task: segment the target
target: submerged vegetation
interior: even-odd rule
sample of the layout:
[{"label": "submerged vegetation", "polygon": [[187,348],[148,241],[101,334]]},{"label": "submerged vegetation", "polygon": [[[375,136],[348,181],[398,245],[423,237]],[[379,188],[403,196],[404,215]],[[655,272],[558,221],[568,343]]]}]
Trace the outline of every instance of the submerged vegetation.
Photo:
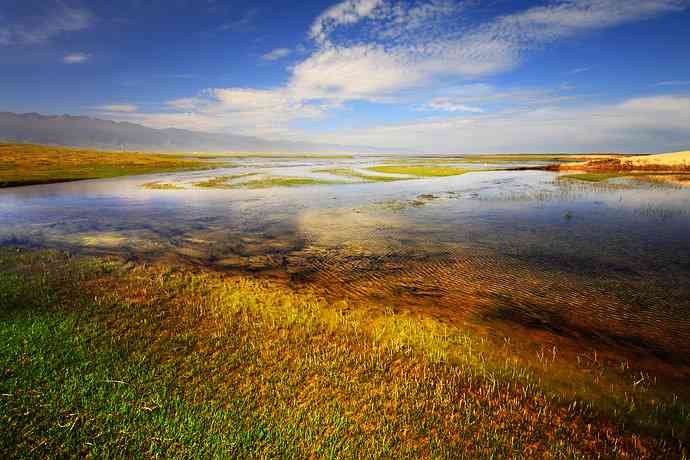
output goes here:
[{"label": "submerged vegetation", "polygon": [[[351,457],[440,458],[477,457],[568,458],[613,457],[653,458],[687,456],[688,406],[679,398],[665,399],[656,394],[650,376],[631,375],[628,383],[614,386],[604,399],[585,392],[575,396],[550,382],[546,375],[558,375],[558,354],[542,354],[536,366],[527,366],[479,337],[437,321],[386,310],[354,309],[344,302],[330,303],[311,292],[297,292],[266,282],[211,273],[195,273],[164,265],[137,265],[113,259],[74,257],[58,252],[30,252],[6,249],[0,252],[0,450],[4,457],[132,456],[157,457]],[[583,382],[604,374],[597,363],[567,381],[581,389],[603,389]]]},{"label": "submerged vegetation", "polygon": [[211,168],[214,164],[200,160],[184,159],[170,155],[141,153],[105,152],[96,150],[19,144],[0,144],[0,187],[5,187],[63,182],[89,179],[108,178],[128,175],[178,171]]},{"label": "submerged vegetation", "polygon": [[367,168],[368,169],[375,172],[393,174],[399,174],[423,177],[440,177],[460,175],[471,171],[467,169],[454,167],[429,166],[423,165],[398,166],[388,165],[383,165],[381,166],[375,166]]}]

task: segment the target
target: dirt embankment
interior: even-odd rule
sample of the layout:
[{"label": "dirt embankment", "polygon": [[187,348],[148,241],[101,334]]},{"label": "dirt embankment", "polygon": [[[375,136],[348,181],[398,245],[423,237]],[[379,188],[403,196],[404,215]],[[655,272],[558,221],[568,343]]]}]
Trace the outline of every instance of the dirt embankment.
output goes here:
[{"label": "dirt embankment", "polygon": [[555,165],[548,166],[548,170],[573,170],[596,171],[659,171],[690,172],[690,151],[677,152],[651,155],[645,155],[625,157],[597,159],[585,162]]}]

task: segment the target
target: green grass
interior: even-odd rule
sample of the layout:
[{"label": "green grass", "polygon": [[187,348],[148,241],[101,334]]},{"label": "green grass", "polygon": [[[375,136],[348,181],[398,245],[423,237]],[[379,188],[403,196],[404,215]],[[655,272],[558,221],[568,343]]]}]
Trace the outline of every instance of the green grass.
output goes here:
[{"label": "green grass", "polygon": [[235,179],[256,175],[258,173],[245,173],[245,174],[226,176],[219,176],[203,182],[195,183],[195,187],[210,188],[218,188],[233,189],[237,188],[258,189],[277,187],[294,187],[314,185],[328,185],[346,183],[341,181],[333,181],[309,178],[285,177],[267,177],[251,180],[233,183],[228,183],[228,181]]},{"label": "green grass", "polygon": [[467,169],[452,167],[439,167],[419,165],[409,166],[403,166],[383,165],[366,168],[372,171],[381,173],[400,174],[424,177],[440,177],[460,175],[471,171]]},{"label": "green grass", "polygon": [[[649,389],[645,383],[629,387],[626,410],[615,417],[600,413],[594,403],[552,395],[531,369],[499,354],[495,347],[467,332],[430,320],[399,313],[370,311],[341,303],[331,304],[309,292],[300,293],[249,278],[193,273],[170,266],[136,265],[115,260],[70,257],[62,253],[1,251],[0,262],[0,454],[3,458],[102,457],[216,457],[303,458],[307,457],[500,458],[680,457],[684,452],[678,442],[687,442],[688,410],[679,400],[647,412],[640,400]],[[631,421],[644,418],[650,420],[640,432]]]},{"label": "green grass", "polygon": [[405,180],[407,178],[395,176],[386,176],[366,174],[360,172],[350,168],[325,168],[323,169],[314,169],[313,172],[321,172],[340,176],[351,177],[361,179],[366,181],[379,182],[385,182],[401,180]]},{"label": "green grass", "polygon": [[230,175],[218,176],[205,181],[194,183],[194,187],[207,188],[234,188],[234,185],[226,183],[232,180],[252,176],[258,174],[254,172],[250,172],[246,173],[234,175]]},{"label": "green grass", "polygon": [[331,185],[347,183],[343,181],[326,180],[311,178],[289,177],[267,177],[265,178],[247,181],[230,185],[235,188],[260,189],[278,187],[295,187],[319,185]]},{"label": "green grass", "polygon": [[156,182],[151,182],[149,183],[142,184],[143,188],[154,190],[184,190],[184,187],[177,184],[172,183]]},{"label": "green grass", "polygon": [[25,185],[33,185],[91,179],[108,178],[129,175],[204,169],[213,168],[215,164],[199,160],[180,159],[172,155],[97,151],[85,149],[40,146],[24,144],[0,144],[0,188]]}]

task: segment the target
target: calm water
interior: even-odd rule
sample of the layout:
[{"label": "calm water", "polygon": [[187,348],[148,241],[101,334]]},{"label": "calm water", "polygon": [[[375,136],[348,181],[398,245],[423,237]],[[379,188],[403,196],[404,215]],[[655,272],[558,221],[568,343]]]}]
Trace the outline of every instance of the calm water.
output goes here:
[{"label": "calm water", "polygon": [[[220,270],[250,272],[296,286],[310,286],[334,298],[345,298],[431,314],[446,321],[475,326],[494,336],[513,335],[529,340],[615,352],[680,368],[690,363],[690,189],[630,180],[618,180],[603,185],[560,180],[556,173],[537,171],[481,171],[453,177],[367,183],[352,181],[346,184],[264,189],[199,189],[190,184],[220,175],[253,172],[269,175],[348,180],[312,170],[327,167],[360,168],[378,161],[374,158],[356,160],[243,160],[241,167],[222,170],[98,180],[0,190],[0,244],[55,247],[86,253],[124,255],[131,258],[162,260],[202,265]],[[182,185],[185,190],[150,190],[140,186],[152,180]],[[466,167],[497,167],[473,164]]]}]

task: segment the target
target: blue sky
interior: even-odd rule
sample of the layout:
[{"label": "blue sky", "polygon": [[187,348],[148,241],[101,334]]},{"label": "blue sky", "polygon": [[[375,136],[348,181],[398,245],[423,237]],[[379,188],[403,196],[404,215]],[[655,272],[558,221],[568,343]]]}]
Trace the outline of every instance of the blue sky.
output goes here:
[{"label": "blue sky", "polygon": [[220,0],[21,0],[0,0],[0,111],[78,114],[164,127],[255,135],[268,138],[318,141],[432,152],[565,152],[598,151],[655,152],[690,149],[690,5],[687,0],[588,0],[508,1],[504,0],[428,1],[349,0],[342,2],[231,2]]}]

